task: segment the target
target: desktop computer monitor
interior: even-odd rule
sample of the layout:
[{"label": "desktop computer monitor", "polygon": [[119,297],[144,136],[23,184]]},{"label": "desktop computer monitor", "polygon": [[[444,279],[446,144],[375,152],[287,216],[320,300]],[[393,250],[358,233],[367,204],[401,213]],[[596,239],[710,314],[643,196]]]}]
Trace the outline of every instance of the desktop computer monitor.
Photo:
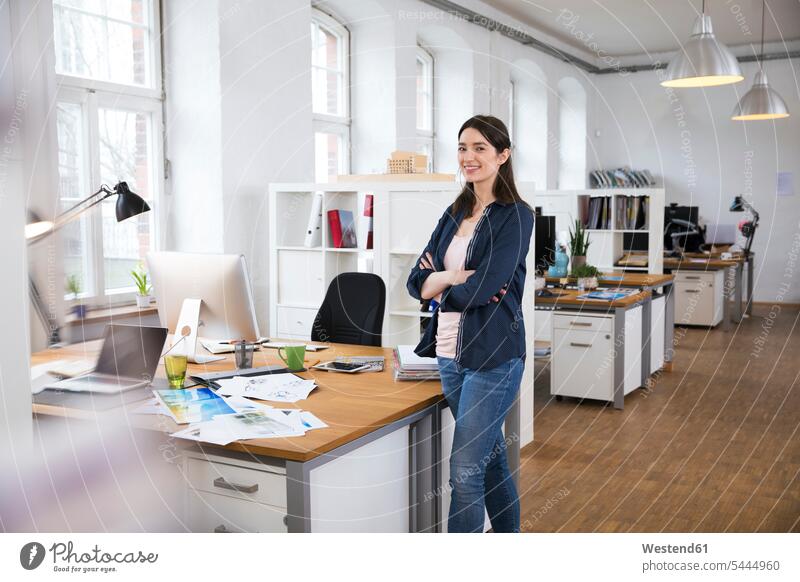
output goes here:
[{"label": "desktop computer monitor", "polygon": [[174,334],[184,299],[201,299],[198,336],[218,340],[240,340],[257,341],[260,337],[253,299],[244,256],[231,254],[203,254],[172,252],[151,252],[146,256],[153,284],[161,325]]},{"label": "desktop computer monitor", "polygon": [[697,234],[686,235],[677,239],[680,245],[686,252],[697,252],[705,242],[703,230],[699,228],[699,209],[695,206],[680,206],[675,203],[665,207],[664,222],[664,250],[673,250],[673,233],[687,232],[690,229],[684,225],[676,224],[673,219],[688,222],[696,226],[699,231]]},{"label": "desktop computer monitor", "polygon": [[535,258],[535,267],[537,272],[546,272],[549,266],[553,265],[555,261],[556,231],[555,220],[555,216],[543,216],[537,213],[535,217],[535,244],[534,248]]}]

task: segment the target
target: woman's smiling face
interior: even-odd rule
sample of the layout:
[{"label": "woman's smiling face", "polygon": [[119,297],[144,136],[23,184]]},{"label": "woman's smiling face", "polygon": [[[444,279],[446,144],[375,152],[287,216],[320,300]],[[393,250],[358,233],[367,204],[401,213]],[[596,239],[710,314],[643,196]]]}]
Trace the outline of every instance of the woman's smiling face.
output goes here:
[{"label": "woman's smiling face", "polygon": [[460,134],[458,149],[458,159],[459,165],[468,182],[478,183],[494,178],[499,168],[509,158],[509,151],[498,152],[477,129],[469,127]]}]

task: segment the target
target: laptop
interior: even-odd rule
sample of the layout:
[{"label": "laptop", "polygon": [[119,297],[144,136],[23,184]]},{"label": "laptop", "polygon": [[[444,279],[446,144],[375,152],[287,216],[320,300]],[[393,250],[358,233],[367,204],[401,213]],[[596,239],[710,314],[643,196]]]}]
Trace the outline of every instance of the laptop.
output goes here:
[{"label": "laptop", "polygon": [[105,328],[102,348],[93,371],[86,374],[63,380],[47,386],[48,389],[107,394],[113,394],[149,385],[153,379],[168,333],[167,328],[111,324]]}]

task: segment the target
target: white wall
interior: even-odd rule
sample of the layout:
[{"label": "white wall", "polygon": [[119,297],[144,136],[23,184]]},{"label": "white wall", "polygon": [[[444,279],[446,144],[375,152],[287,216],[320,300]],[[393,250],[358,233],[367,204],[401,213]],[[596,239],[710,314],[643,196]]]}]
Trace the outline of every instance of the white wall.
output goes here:
[{"label": "white wall", "polygon": [[309,0],[294,0],[290,2],[258,2],[174,0],[166,3],[169,28],[165,28],[168,71],[167,97],[168,157],[172,163],[170,214],[168,230],[175,233],[169,248],[185,251],[240,253],[247,257],[261,333],[268,329],[267,184],[278,181],[313,181],[313,141],[311,120]]},{"label": "white wall", "polygon": [[[709,223],[736,223],[746,216],[741,213],[730,213],[728,209],[734,195],[743,194],[761,214],[761,225],[755,236],[755,301],[774,302],[779,294],[785,302],[800,302],[800,289],[796,275],[791,290],[780,293],[792,239],[800,235],[800,93],[797,77],[800,60],[769,61],[765,67],[772,86],[785,100],[793,116],[777,121],[736,122],[729,119],[739,97],[750,88],[756,68],[754,62],[742,66],[746,80],[736,85],[705,89],[668,90],[659,86],[659,72],[596,76],[595,125],[602,135],[592,138],[594,160],[589,161],[589,168],[614,168],[626,165],[636,169],[647,168],[666,186],[666,201],[699,206],[700,217]],[[796,193],[790,197],[776,197],[776,174],[781,171],[793,172]]]},{"label": "white wall", "polygon": [[[12,25],[12,9],[7,1],[0,5],[0,125],[0,249],[0,265],[4,278],[0,291],[0,308],[3,330],[0,336],[0,456],[4,473],[16,465],[8,462],[16,455],[18,461],[28,459],[32,436],[30,379],[29,372],[26,247],[24,240],[26,174],[22,156],[25,131],[25,110],[28,105],[28,94],[17,62],[18,56],[11,51],[17,27]],[[19,23],[21,3],[15,3],[13,18]]]}]

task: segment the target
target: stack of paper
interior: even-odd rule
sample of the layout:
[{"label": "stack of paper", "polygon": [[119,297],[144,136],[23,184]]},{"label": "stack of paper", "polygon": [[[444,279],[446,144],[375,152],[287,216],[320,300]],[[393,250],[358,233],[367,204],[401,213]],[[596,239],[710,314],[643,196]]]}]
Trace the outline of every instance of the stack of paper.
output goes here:
[{"label": "stack of paper", "polygon": [[219,394],[226,396],[238,396],[278,402],[286,402],[293,403],[306,398],[316,387],[314,380],[307,380],[290,373],[246,377],[238,376],[228,379],[223,379],[216,382],[220,385]]},{"label": "stack of paper", "polygon": [[295,409],[283,410],[265,408],[260,410],[215,416],[213,420],[194,424],[189,427],[171,435],[179,438],[223,445],[240,440],[275,438],[283,438],[303,436],[307,430],[327,427],[327,425],[310,412]]},{"label": "stack of paper", "polygon": [[440,378],[437,360],[434,358],[421,357],[414,353],[414,347],[410,345],[399,345],[394,351],[394,376],[395,380],[437,380]]}]

